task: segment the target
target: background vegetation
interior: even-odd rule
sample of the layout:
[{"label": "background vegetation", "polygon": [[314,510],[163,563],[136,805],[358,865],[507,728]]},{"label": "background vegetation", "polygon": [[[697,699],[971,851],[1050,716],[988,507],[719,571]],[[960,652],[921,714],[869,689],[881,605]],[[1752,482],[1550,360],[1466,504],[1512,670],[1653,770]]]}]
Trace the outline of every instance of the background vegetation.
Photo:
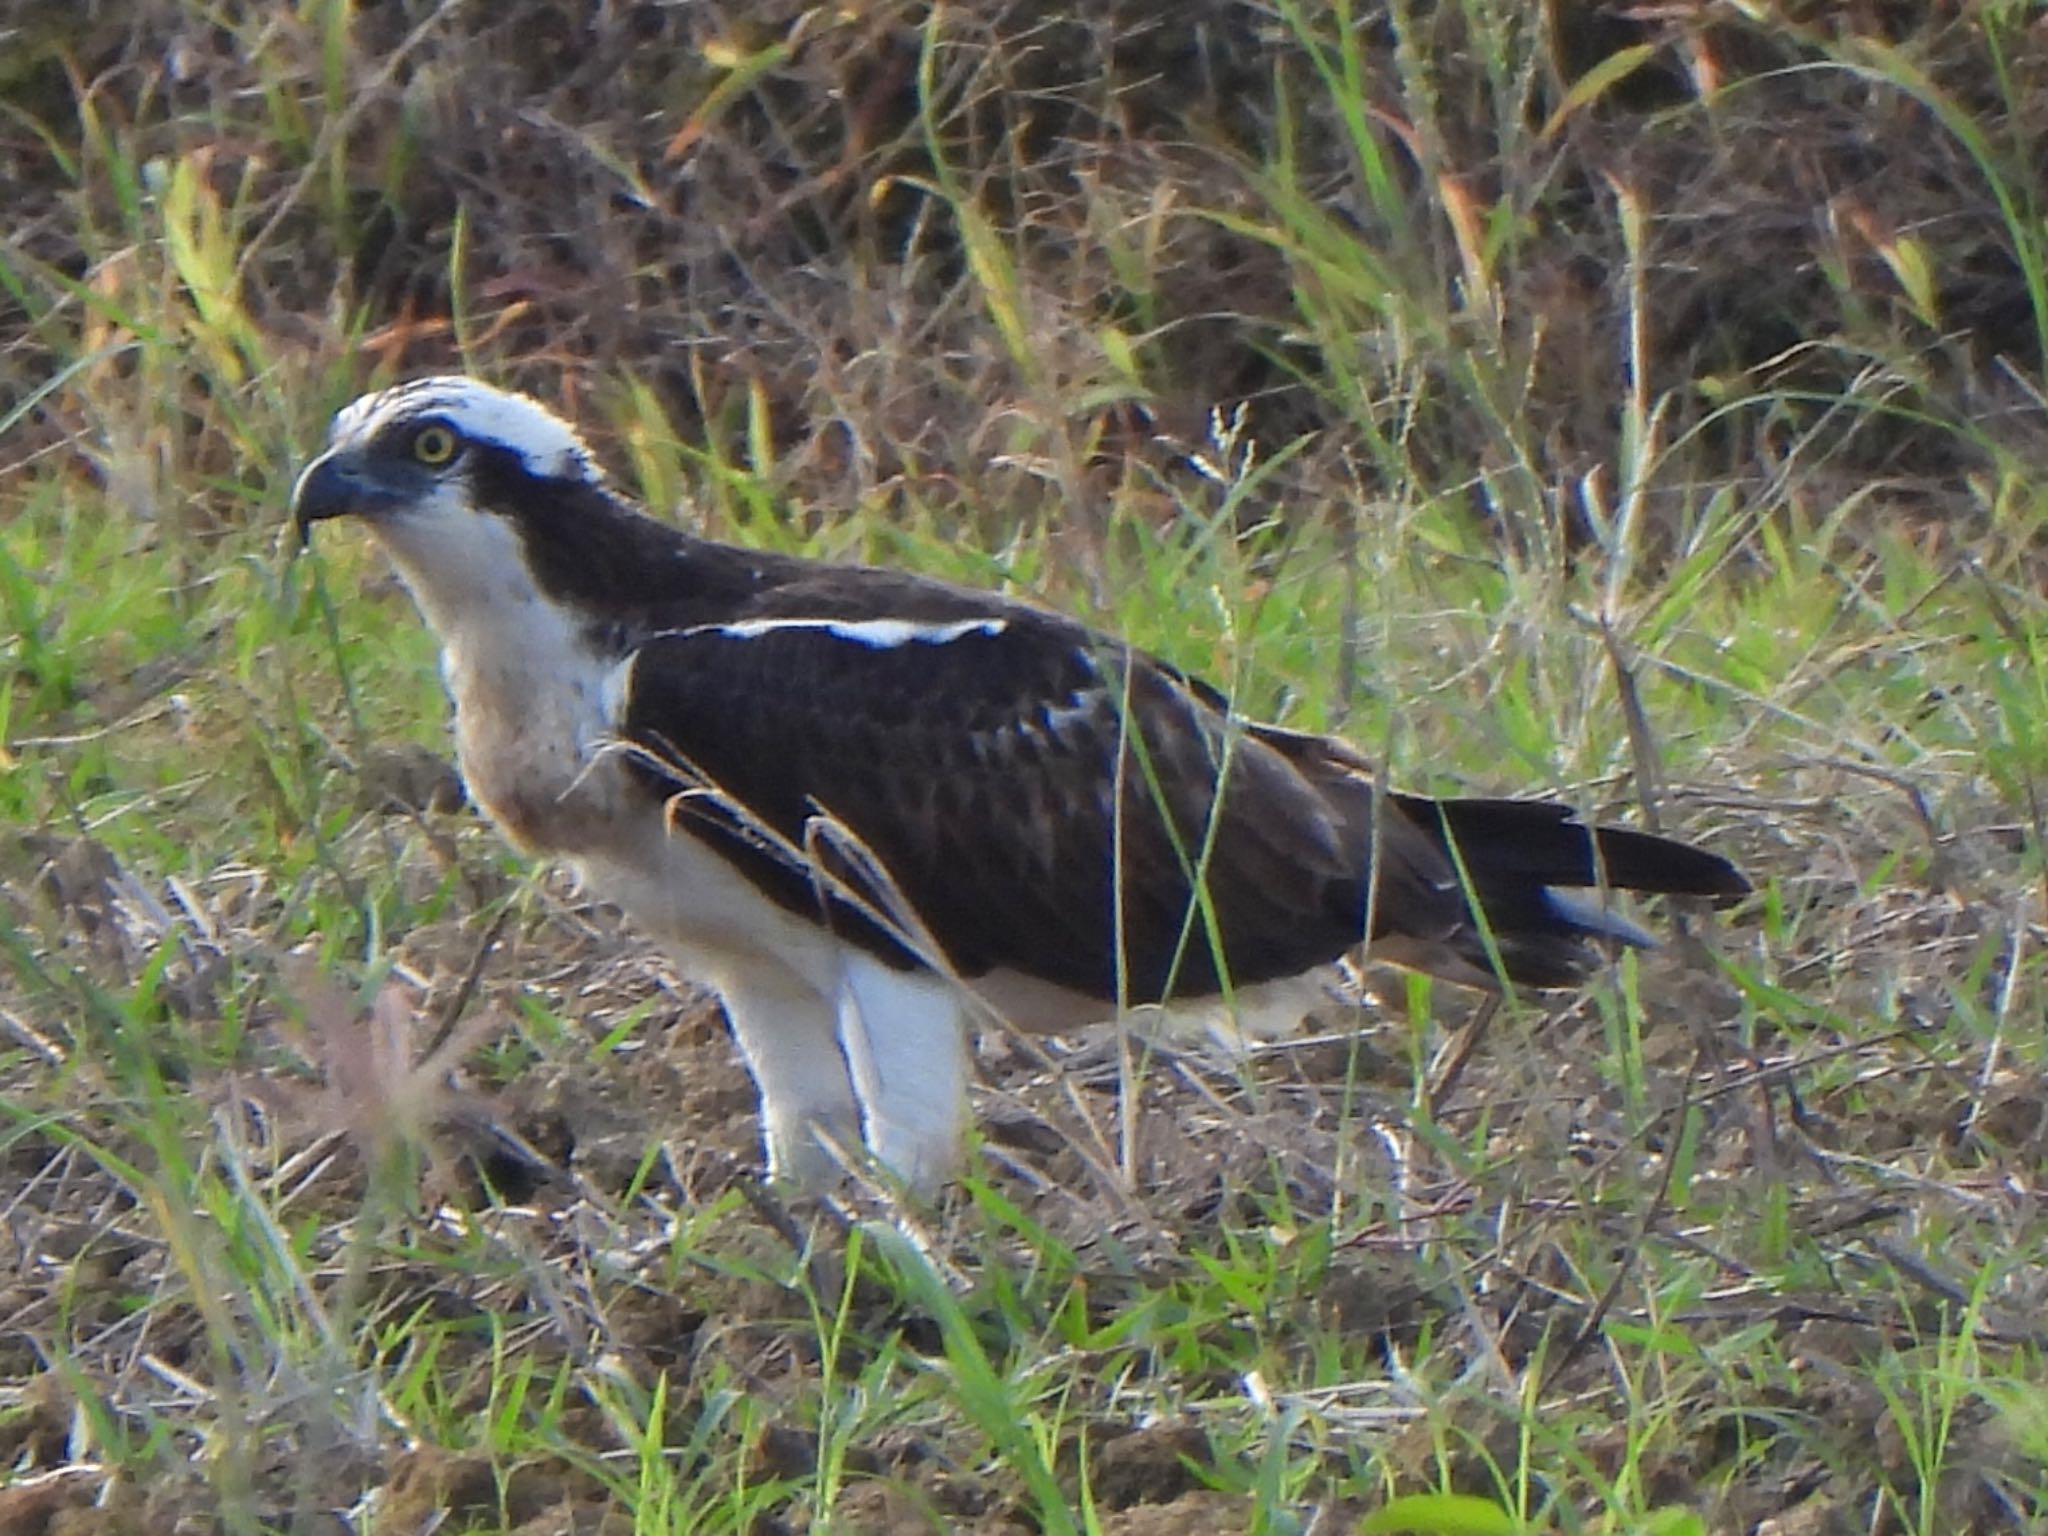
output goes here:
[{"label": "background vegetation", "polygon": [[[17,2],[0,11],[0,815],[0,1531],[24,1532],[1544,1531],[2048,1531],[2041,787],[2048,770],[2042,384],[2048,353],[2048,32],[2032,5],[1228,0],[917,4]],[[1113,627],[1234,689],[1246,710],[1347,733],[1420,789],[1550,793],[1707,842],[1744,862],[1760,894],[1578,996],[1511,1008],[1458,1076],[1441,1056],[1466,1002],[1373,972],[1298,1038],[1238,1059],[1186,1045],[984,1040],[976,1174],[937,1210],[904,1210],[881,1190],[792,1211],[755,1187],[752,1100],[712,1006],[555,874],[523,868],[459,801],[430,643],[386,574],[342,533],[295,562],[279,527],[291,480],[337,405],[376,382],[455,367],[534,389],[582,422],[624,485],[715,535],[1001,585]]]}]

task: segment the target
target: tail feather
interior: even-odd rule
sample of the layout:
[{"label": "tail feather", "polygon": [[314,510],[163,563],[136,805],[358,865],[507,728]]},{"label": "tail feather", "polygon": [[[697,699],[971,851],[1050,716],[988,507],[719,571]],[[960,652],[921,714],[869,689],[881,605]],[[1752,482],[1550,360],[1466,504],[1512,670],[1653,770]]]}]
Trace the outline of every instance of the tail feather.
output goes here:
[{"label": "tail feather", "polygon": [[[1650,947],[1656,940],[1645,928],[1582,892],[1604,889],[1734,900],[1752,889],[1731,861],[1670,838],[1616,827],[1588,827],[1567,806],[1549,802],[1472,799],[1440,801],[1395,794],[1394,806],[1443,848],[1468,884],[1466,919],[1422,948],[1424,967],[1455,980],[1498,985],[1488,935],[1509,982],[1536,989],[1571,987],[1608,960],[1615,946]],[[1407,944],[1401,951],[1413,964],[1417,946]]]},{"label": "tail feather", "polygon": [[1650,893],[1735,897],[1748,893],[1750,885],[1726,858],[1669,838],[1613,826],[1586,827],[1569,806],[1555,802],[1490,799],[1431,800],[1397,793],[1392,799],[1410,819],[1435,828],[1440,839],[1454,840],[1468,866],[1480,865],[1502,875],[1519,874],[1544,884],[1571,887],[1606,887]]}]

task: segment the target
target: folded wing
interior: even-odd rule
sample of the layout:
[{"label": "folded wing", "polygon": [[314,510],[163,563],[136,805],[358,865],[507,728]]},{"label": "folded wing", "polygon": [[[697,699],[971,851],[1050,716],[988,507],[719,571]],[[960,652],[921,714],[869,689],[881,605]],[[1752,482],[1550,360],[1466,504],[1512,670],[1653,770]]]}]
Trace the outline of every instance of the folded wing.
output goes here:
[{"label": "folded wing", "polygon": [[1538,988],[1572,984],[1618,943],[1648,943],[1647,933],[1568,889],[1593,886],[1730,896],[1748,888],[1725,860],[1661,838],[1582,824],[1561,804],[1391,796],[1375,829],[1376,794],[1365,762],[1340,741],[1237,721],[1218,694],[1153,659],[1050,614],[920,582],[906,585],[900,617],[877,619],[876,591],[841,606],[828,590],[779,589],[731,619],[653,635],[628,664],[617,724],[643,784],[669,799],[673,830],[711,842],[784,907],[826,919],[841,935],[900,966],[920,963],[898,928],[873,917],[908,905],[951,969],[968,978],[1007,968],[1111,1002],[1150,1003],[1293,975],[1339,956],[1365,933],[1369,874],[1379,871],[1371,912],[1375,948],[1389,958],[1474,985],[1496,985],[1495,951],[1511,980]]}]

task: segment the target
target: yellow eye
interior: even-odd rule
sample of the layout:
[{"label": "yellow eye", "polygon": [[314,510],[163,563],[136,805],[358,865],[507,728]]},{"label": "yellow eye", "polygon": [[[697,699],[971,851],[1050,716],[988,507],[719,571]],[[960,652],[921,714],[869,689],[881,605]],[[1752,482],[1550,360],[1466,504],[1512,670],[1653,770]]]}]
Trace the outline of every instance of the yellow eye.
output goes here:
[{"label": "yellow eye", "polygon": [[456,450],[456,440],[452,431],[443,425],[431,424],[421,428],[412,439],[412,450],[415,458],[424,465],[436,467],[446,464],[453,458]]}]

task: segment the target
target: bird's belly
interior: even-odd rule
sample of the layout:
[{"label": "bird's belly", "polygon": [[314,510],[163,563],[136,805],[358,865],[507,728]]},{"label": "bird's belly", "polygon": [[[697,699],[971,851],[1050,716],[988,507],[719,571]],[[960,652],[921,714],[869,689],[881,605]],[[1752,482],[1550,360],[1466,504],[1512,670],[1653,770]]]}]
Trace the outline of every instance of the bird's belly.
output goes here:
[{"label": "bird's belly", "polygon": [[579,666],[554,668],[550,684],[536,685],[547,673],[535,667],[450,668],[459,759],[470,796],[509,840],[526,854],[559,858],[573,866],[592,895],[619,906],[638,929],[668,950],[685,973],[719,988],[727,979],[778,966],[827,996],[841,984],[842,947],[828,932],[777,905],[714,851],[669,821],[663,802],[632,775],[623,755],[611,749],[604,691],[612,662],[578,655]]},{"label": "bird's belly", "polygon": [[[1304,1018],[1332,998],[1332,973],[1328,967],[1317,967],[1303,973],[1238,988],[1228,999],[1217,994],[1125,1009],[1121,1017],[1147,1034],[1176,1041],[1207,1037],[1224,1043],[1280,1039],[1297,1032]],[[966,984],[992,1013],[1016,1028],[1030,1033],[1062,1033],[1118,1020],[1116,1003],[1011,970],[997,969]]]},{"label": "bird's belly", "polygon": [[789,971],[822,996],[835,996],[843,983],[846,945],[817,924],[788,911],[766,896],[722,857],[683,830],[668,826],[658,810],[646,824],[602,845],[579,850],[573,862],[591,893],[619,906],[642,932],[665,948],[686,973],[722,991],[740,974],[756,975],[763,966]]}]

